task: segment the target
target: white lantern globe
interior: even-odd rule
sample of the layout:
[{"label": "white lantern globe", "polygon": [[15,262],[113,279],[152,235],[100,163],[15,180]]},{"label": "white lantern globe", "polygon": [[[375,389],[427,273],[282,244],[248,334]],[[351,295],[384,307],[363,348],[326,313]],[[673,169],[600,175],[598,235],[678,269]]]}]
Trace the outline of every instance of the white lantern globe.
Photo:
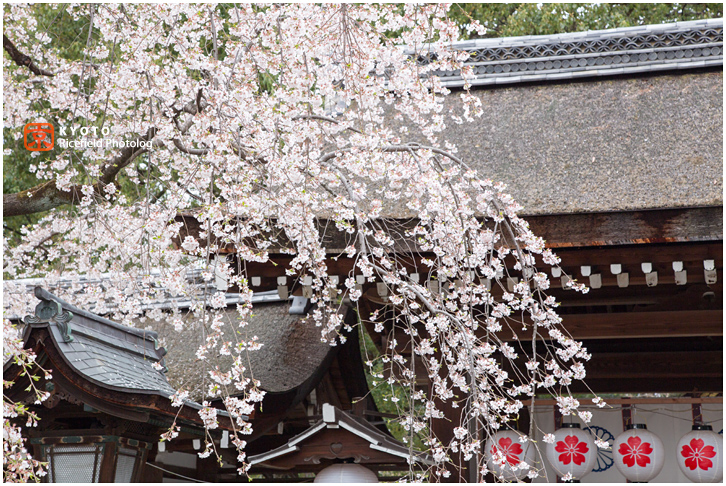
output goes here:
[{"label": "white lantern globe", "polygon": [[679,466],[684,475],[693,482],[700,483],[717,483],[723,481],[723,436],[714,433],[711,426],[698,424],[692,426],[692,431],[685,435],[679,442],[676,449],[676,454]]},{"label": "white lantern globe", "polygon": [[378,479],[377,475],[369,469],[361,465],[352,463],[344,463],[340,464],[334,464],[324,469],[317,474],[314,480],[315,483],[377,483]]},{"label": "white lantern globe", "polygon": [[553,443],[547,444],[546,453],[548,460],[560,478],[570,474],[573,482],[578,482],[583,477],[592,471],[597,461],[598,452],[593,439],[590,434],[582,430],[578,423],[564,423],[561,428],[554,432],[555,439]]},{"label": "white lantern globe", "polygon": [[[524,435],[518,432],[511,430],[502,430],[497,432],[487,440],[485,450],[488,469],[498,478],[508,481],[517,481],[525,478],[534,463],[536,451],[534,446],[530,440]],[[521,437],[525,437],[525,440],[520,440]],[[524,467],[525,463],[528,467]]]},{"label": "white lantern globe", "polygon": [[663,444],[660,438],[648,430],[645,424],[632,424],[627,427],[627,430],[615,438],[613,445],[613,455],[615,468],[627,479],[631,482],[642,483],[648,482],[655,478],[662,470],[665,458],[665,452]]}]

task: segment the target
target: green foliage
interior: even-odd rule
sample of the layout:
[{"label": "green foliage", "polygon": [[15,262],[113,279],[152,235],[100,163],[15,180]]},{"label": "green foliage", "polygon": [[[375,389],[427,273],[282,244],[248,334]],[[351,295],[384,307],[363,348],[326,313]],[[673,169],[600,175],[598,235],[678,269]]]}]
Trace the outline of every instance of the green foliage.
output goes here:
[{"label": "green foliage", "polygon": [[58,56],[70,60],[83,59],[83,51],[85,47],[88,34],[89,21],[87,17],[82,17],[75,21],[66,10],[66,5],[60,4],[35,4],[32,8],[32,13],[38,24],[38,31],[47,33],[51,39],[51,45],[58,49]]},{"label": "green foliage", "polygon": [[[464,26],[472,19],[477,20],[489,30],[484,37],[498,37],[552,34],[635,26],[642,25],[723,17],[723,3],[598,3],[594,4],[576,3],[522,3],[494,4],[484,3],[470,4],[462,3],[452,5],[450,16]],[[462,34],[466,38],[477,38],[476,31],[469,34],[462,27]]]},{"label": "green foliage", "polygon": [[[88,32],[88,19],[82,18],[74,20],[66,10],[66,5],[36,4],[28,8],[28,15],[32,15],[37,23],[39,32],[45,32],[52,39],[51,43],[57,50],[59,56],[69,60],[82,59]],[[46,152],[30,152],[25,150],[22,137],[15,139],[16,131],[5,128],[3,132],[3,145],[5,150],[11,150],[10,155],[3,155],[3,194],[15,193],[32,188],[41,182],[35,176],[31,167],[45,161],[51,161],[54,157],[54,151]],[[48,213],[38,213],[33,215],[12,217],[3,219],[4,236],[9,239],[11,245],[16,245],[21,237],[20,229],[23,225],[36,223]],[[47,119],[59,127],[57,113],[51,113],[49,109]],[[32,102],[38,104],[47,104],[41,97]],[[10,69],[23,70],[27,68],[11,66]]]},{"label": "green foliage", "polygon": [[[50,159],[49,152],[28,152],[24,147],[22,138],[15,140],[11,129],[4,128],[3,133],[3,144],[4,150],[12,150],[12,155],[3,155],[3,194],[16,193],[33,187],[39,183],[38,179],[30,172],[29,167],[45,159]],[[37,223],[46,213],[39,213],[31,215],[3,218],[3,233],[12,247],[20,243],[22,236],[20,230],[23,225]],[[32,154],[37,154],[34,160]]]},{"label": "green foliage", "polygon": [[[372,368],[365,366],[366,377],[371,394],[377,407],[380,412],[394,414],[402,416],[409,402],[408,390],[399,384],[389,384],[378,376],[384,374],[385,366],[373,341],[362,324],[359,328],[361,354],[364,362],[370,361],[374,363]],[[410,432],[404,429],[399,419],[389,419],[384,420],[389,431],[397,440],[402,441],[410,437]],[[424,430],[413,436],[413,447],[419,451],[427,449],[421,438],[429,432]],[[422,412],[421,407],[416,406],[416,413]]]}]

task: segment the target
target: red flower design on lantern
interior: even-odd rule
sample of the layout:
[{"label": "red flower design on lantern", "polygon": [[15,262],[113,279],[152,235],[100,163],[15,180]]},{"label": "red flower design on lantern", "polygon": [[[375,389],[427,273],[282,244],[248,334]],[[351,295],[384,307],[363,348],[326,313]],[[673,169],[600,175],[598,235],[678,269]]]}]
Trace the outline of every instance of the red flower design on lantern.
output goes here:
[{"label": "red flower design on lantern", "polygon": [[682,448],[681,455],[686,458],[685,464],[689,469],[694,470],[698,468],[706,470],[713,466],[713,462],[709,459],[717,456],[713,446],[705,446],[704,440],[695,438],[691,440],[689,445],[684,445]]},{"label": "red flower design on lantern", "polygon": [[637,462],[637,466],[644,467],[651,462],[649,455],[653,450],[649,442],[642,442],[641,437],[629,437],[626,443],[620,444],[619,453],[623,455],[623,463],[632,468]]},{"label": "red flower design on lantern", "polygon": [[492,446],[491,453],[494,455],[501,451],[507,463],[512,466],[516,465],[520,463],[519,455],[522,454],[523,450],[520,444],[514,443],[511,438],[503,437],[499,439],[498,446],[496,444]]},{"label": "red flower design on lantern", "polygon": [[558,441],[554,451],[561,453],[558,458],[565,466],[573,462],[577,465],[580,465],[584,463],[586,459],[585,454],[590,450],[585,442],[580,442],[576,436],[572,435],[569,435],[565,437],[564,441]]}]

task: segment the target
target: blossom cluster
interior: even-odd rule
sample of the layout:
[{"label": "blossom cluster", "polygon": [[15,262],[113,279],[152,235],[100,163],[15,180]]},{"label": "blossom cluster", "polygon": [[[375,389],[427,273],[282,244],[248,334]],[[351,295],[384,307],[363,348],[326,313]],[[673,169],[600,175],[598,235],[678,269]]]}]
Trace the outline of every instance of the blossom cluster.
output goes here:
[{"label": "blossom cluster", "polygon": [[[331,346],[344,342],[352,327],[343,320],[344,304],[357,305],[374,290],[383,310],[368,317],[371,331],[393,336],[375,362],[385,364],[375,381],[405,390],[406,399],[395,398],[410,440],[421,436],[435,461],[432,473],[448,477],[453,453],[483,461],[479,445],[502,424],[512,420],[539,394],[563,395],[562,413],[577,414],[578,403],[567,397],[570,384],[585,377],[586,350],[562,328],[545,268],[560,261],[530,229],[504,184],[489,181],[458,158],[455,143],[441,136],[448,123],[468,123],[484,115],[479,98],[464,90],[459,109],[445,114],[443,100],[449,93],[435,73],[459,69],[466,78],[465,56],[450,47],[460,29],[446,17],[448,5],[377,5],[287,4],[219,6],[186,4],[97,4],[57,6],[90,29],[82,59],[69,59],[53,39],[44,37],[27,7],[11,3],[4,11],[7,36],[36,63],[55,74],[39,82],[5,58],[4,126],[18,135],[27,121],[46,120],[74,130],[98,126],[106,138],[144,141],[134,153],[104,146],[58,147],[30,167],[38,180],[76,197],[72,210],[56,208],[23,229],[21,244],[4,243],[5,274],[14,279],[36,277],[69,301],[132,326],[146,327],[166,318],[179,330],[196,325],[203,338],[196,354],[205,397],[222,399],[235,427],[232,440],[244,461],[242,434],[252,432],[248,417],[264,396],[263,387],[244,365],[263,343],[244,329],[252,311],[252,294],[245,270],[247,263],[270,263],[272,254],[290,254],[286,271],[314,304],[309,319]],[[444,408],[459,409],[455,439],[443,444],[433,434],[431,424],[445,418]],[[328,240],[344,238],[341,255],[353,262],[348,276],[332,275]],[[23,316],[33,303],[9,284],[3,288],[14,314]],[[225,333],[226,290],[240,294],[234,333]],[[199,414],[208,430],[217,427],[217,411],[206,405]],[[217,355],[233,357],[229,370],[205,365]],[[186,319],[177,302],[190,300],[192,319]],[[432,382],[430,393],[416,384],[419,375]],[[571,279],[567,287],[583,292],[588,289]],[[179,392],[173,402],[182,406],[187,394]],[[163,437],[170,440],[177,433],[173,427]],[[401,223],[400,211],[413,222]],[[209,441],[202,454],[213,453]],[[173,303],[162,311],[159,301]]]},{"label": "blossom cluster", "polygon": [[[25,427],[37,427],[38,417],[26,404],[12,401],[3,394],[3,482],[24,482],[39,481],[46,473],[43,463],[32,457],[25,445],[26,439],[21,432],[21,417],[25,422]],[[16,327],[7,319],[3,319],[3,353],[5,358],[10,356],[14,363],[22,369],[20,376],[34,376],[39,372],[36,357],[32,351],[23,349],[23,344]],[[47,392],[37,389],[31,378],[30,385],[36,405],[49,398]],[[50,371],[39,369],[47,379],[51,378]],[[3,380],[3,389],[11,387],[12,382]]]}]

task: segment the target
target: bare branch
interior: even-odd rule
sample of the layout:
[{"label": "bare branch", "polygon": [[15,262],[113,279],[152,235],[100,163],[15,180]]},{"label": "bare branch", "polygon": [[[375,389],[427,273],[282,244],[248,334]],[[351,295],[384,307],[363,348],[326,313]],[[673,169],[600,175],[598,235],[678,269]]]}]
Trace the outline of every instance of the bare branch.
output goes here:
[{"label": "bare branch", "polygon": [[[68,191],[59,190],[57,186],[57,181],[53,179],[30,189],[16,193],[3,195],[3,217],[7,217],[31,214],[46,211],[64,205],[80,201],[83,197],[81,185],[72,185]],[[94,189],[97,194],[102,194],[103,187],[114,181],[120,170],[127,166],[141,154],[148,152],[146,148],[126,147],[115,157],[106,163],[101,170],[101,176],[98,182],[94,185]],[[141,142],[151,141],[156,133],[156,128],[150,128],[144,136],[136,139],[136,146]]]},{"label": "bare branch", "polygon": [[204,155],[208,153],[208,149],[188,148],[177,138],[175,138],[172,140],[177,149],[187,154],[199,156]]},{"label": "bare branch", "polygon": [[[336,124],[340,123],[332,117],[323,116],[319,115],[300,115],[292,118],[292,120],[304,120],[308,119],[324,121],[330,122]],[[352,127],[347,127],[347,130],[353,131],[353,132],[361,134],[361,131]]]},{"label": "bare branch", "polygon": [[30,71],[37,75],[41,75],[50,77],[54,77],[54,74],[37,66],[31,57],[20,52],[8,38],[7,36],[3,35],[3,46],[5,50],[10,56],[13,61],[19,66],[27,66]]},{"label": "bare branch", "polygon": [[[392,145],[382,146],[377,149],[384,153],[409,152],[416,150],[428,150],[432,152],[449,158],[458,164],[467,169],[469,168],[463,161],[447,151],[434,147],[421,145],[417,143],[411,143],[403,145]],[[318,160],[322,163],[336,158],[339,154],[351,152],[355,150],[371,150],[370,148],[364,147],[356,147],[349,147],[324,154]]]},{"label": "bare branch", "polygon": [[213,40],[213,53],[215,60],[218,60],[218,46],[216,28],[214,20],[214,15],[213,10],[210,9],[209,13],[210,15],[210,19],[211,29]]}]

